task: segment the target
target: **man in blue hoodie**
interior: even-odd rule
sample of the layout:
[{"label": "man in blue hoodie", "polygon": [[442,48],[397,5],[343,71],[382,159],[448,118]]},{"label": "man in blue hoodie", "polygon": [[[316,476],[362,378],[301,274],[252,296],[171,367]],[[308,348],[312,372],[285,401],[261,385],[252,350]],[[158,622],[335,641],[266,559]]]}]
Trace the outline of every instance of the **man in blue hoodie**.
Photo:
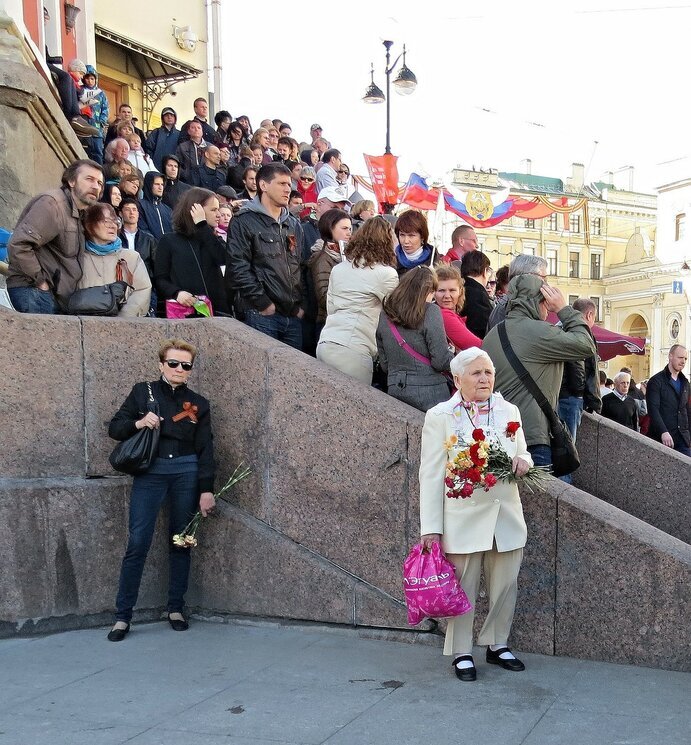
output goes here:
[{"label": "man in blue hoodie", "polygon": [[284,164],[272,163],[261,167],[257,174],[257,196],[231,220],[228,236],[228,262],[225,275],[226,285],[237,315],[253,328],[298,349],[302,347],[301,319],[304,314],[300,259],[302,240],[302,230],[299,222],[287,209],[291,188],[291,172]]},{"label": "man in blue hoodie", "polygon": [[139,228],[148,232],[154,236],[157,241],[161,240],[162,235],[173,231],[172,224],[172,210],[162,200],[164,185],[164,178],[159,172],[151,171],[144,176],[143,197],[140,202]]},{"label": "man in blue hoodie", "polygon": [[174,155],[179,144],[180,130],[176,128],[177,115],[174,109],[170,107],[164,107],[161,114],[162,126],[155,129],[150,133],[144,144],[144,148],[147,153],[152,159],[158,171],[163,172],[163,158],[168,155]]},{"label": "man in blue hoodie", "polygon": [[103,164],[104,142],[104,135],[108,127],[109,105],[106,95],[97,85],[98,78],[96,69],[90,65],[86,65],[86,72],[82,78],[83,87],[79,96],[79,101],[82,115],[86,118],[89,124],[97,129],[100,135],[88,137],[84,141],[84,146],[90,158],[99,164]]}]

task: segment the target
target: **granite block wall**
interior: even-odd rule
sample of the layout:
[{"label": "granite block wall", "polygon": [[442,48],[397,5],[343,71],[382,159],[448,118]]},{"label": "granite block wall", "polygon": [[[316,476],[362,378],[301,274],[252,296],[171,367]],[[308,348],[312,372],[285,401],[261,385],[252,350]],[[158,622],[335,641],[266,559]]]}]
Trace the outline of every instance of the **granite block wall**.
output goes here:
[{"label": "granite block wall", "polygon": [[[68,625],[105,621],[112,606],[125,539],[128,480],[113,473],[106,459],[114,444],[107,438],[107,423],[135,381],[158,377],[157,348],[166,336],[182,336],[201,349],[190,385],[211,399],[220,485],[241,460],[252,467],[252,475],[203,527],[200,546],[195,551],[189,605],[201,612],[219,612],[406,629],[400,577],[402,559],[418,537],[418,471],[422,414],[232,320],[190,321],[46,318],[0,312],[0,332],[17,352],[7,358],[5,395],[0,398],[0,419],[9,430],[1,448],[0,519],[10,526],[12,541],[0,543],[3,574],[0,601],[0,635],[51,629],[56,618]],[[511,643],[519,650],[563,654],[691,670],[691,646],[686,641],[673,655],[662,652],[678,644],[678,625],[687,613],[691,546],[598,499],[555,480],[543,491],[521,494],[529,530]],[[144,614],[155,615],[165,603],[167,536],[162,519],[140,600]],[[655,489],[645,474],[675,473],[679,463],[671,453],[654,448],[647,454],[653,465],[639,474],[640,489]],[[600,441],[611,433],[600,426],[582,442],[601,460],[593,472],[623,467]]]}]

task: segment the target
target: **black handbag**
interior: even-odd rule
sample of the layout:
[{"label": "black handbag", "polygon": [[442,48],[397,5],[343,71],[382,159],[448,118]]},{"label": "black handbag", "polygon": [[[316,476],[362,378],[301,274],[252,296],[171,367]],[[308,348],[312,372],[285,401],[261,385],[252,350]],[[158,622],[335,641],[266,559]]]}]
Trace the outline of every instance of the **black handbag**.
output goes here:
[{"label": "black handbag", "polygon": [[[125,474],[134,475],[142,474],[150,468],[157,455],[160,436],[160,427],[153,429],[144,426],[129,438],[116,446],[109,457],[109,462],[115,470]],[[160,413],[158,404],[152,392],[151,384],[147,383],[149,398],[147,402],[147,409],[158,416]]]},{"label": "black handbag", "polygon": [[580,458],[570,432],[549,403],[546,398],[515,353],[509,341],[504,322],[500,322],[497,326],[499,337],[505,354],[509,363],[523,385],[534,398],[549,421],[552,457],[552,474],[557,477],[567,475],[578,469],[580,465]]},{"label": "black handbag", "polygon": [[127,289],[133,289],[133,277],[124,259],[120,259],[116,266],[116,281],[107,285],[85,288],[77,290],[70,296],[67,302],[67,313],[74,315],[117,316],[120,310],[127,300]]}]

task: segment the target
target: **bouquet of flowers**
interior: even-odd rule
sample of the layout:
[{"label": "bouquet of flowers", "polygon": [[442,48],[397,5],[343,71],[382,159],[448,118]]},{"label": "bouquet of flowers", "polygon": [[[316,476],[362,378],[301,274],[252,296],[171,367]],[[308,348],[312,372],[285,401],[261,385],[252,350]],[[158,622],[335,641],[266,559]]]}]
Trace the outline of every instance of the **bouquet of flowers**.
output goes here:
[{"label": "bouquet of flowers", "polygon": [[[175,546],[191,548],[198,545],[198,540],[196,534],[203,518],[202,513],[198,510],[185,528],[178,534],[173,535],[172,541]],[[251,473],[251,469],[240,464],[220,490],[213,495],[216,500],[221,499],[228,502],[227,492],[236,484],[243,480]]]},{"label": "bouquet of flowers", "polygon": [[[445,483],[447,497],[455,499],[470,497],[477,488],[488,491],[499,481],[517,481],[518,477],[514,473],[512,460],[503,448],[496,442],[488,440],[482,428],[476,428],[472,431],[470,444],[461,444],[457,435],[452,435],[445,443],[445,449],[449,452],[458,451],[447,461]],[[539,487],[549,472],[549,467],[533,466],[520,479],[532,492],[532,486]],[[513,440],[520,426],[520,422],[508,422],[506,436]]]}]

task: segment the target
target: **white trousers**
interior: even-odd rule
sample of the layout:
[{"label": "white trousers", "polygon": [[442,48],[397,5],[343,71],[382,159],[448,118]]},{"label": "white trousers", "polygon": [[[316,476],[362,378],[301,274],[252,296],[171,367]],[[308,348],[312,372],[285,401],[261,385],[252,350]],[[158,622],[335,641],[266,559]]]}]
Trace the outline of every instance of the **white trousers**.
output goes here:
[{"label": "white trousers", "polygon": [[[514,615],[517,593],[517,580],[523,556],[523,548],[500,553],[494,547],[488,551],[462,555],[458,554],[447,554],[447,558],[456,566],[456,574],[470,602],[475,606],[479,588],[481,569],[484,560],[485,582],[489,596],[489,610],[477,641],[477,645],[498,645],[507,643]],[[469,613],[449,619],[443,653],[455,656],[472,653],[472,642],[474,614],[474,608]]]},{"label": "white trousers", "polygon": [[342,345],[326,341],[317,344],[316,355],[317,359],[366,384],[371,386],[373,370],[373,360],[368,353]]}]

